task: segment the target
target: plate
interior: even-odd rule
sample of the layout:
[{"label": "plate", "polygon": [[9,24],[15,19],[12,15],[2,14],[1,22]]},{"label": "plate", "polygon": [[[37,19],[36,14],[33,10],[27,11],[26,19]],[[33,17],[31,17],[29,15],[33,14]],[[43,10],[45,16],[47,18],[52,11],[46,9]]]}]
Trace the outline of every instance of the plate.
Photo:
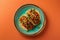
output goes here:
[{"label": "plate", "polygon": [[[44,15],[43,10],[42,12],[41,8],[36,5],[32,4],[28,4],[24,5],[17,9],[17,10],[14,17],[14,23],[17,30],[21,33],[25,35],[31,36],[39,34],[44,28],[45,22],[46,21]],[[31,9],[32,8],[33,8],[39,12],[40,16],[40,22],[36,27],[31,30],[27,31],[22,28],[20,24],[19,19],[21,16],[21,15],[25,14],[27,10]]]}]

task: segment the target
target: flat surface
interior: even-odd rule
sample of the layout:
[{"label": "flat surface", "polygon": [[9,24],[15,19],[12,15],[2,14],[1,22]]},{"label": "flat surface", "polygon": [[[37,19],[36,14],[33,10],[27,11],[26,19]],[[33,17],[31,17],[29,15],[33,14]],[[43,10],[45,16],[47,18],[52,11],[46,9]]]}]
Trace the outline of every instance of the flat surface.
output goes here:
[{"label": "flat surface", "polygon": [[[35,0],[31,1],[33,0],[0,0],[0,40],[21,40],[19,39],[24,40],[60,40],[60,0],[37,0],[39,1]],[[21,35],[16,29],[14,25],[14,15],[17,9],[21,6],[25,4],[30,4],[30,3],[34,4],[40,7],[41,7],[44,12],[45,13],[47,22],[45,30],[40,34],[38,36],[34,37],[29,37]]]}]

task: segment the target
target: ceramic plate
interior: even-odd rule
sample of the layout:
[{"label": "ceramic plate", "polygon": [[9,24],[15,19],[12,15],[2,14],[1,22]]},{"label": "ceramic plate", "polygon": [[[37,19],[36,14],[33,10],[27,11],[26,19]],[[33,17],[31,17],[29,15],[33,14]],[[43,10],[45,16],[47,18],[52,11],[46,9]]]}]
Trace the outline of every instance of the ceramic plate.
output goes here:
[{"label": "ceramic plate", "polygon": [[[35,35],[41,32],[43,30],[41,29],[45,29],[44,28],[45,19],[43,11],[41,10],[42,9],[37,6],[32,4],[27,4],[22,6],[18,9],[17,10],[14,17],[14,22],[16,27],[19,31],[20,32],[26,35],[30,36]],[[40,24],[39,24],[34,28],[31,30],[27,31],[23,29],[22,28],[20,24],[19,19],[21,16],[21,15],[25,14],[27,10],[31,9],[32,8],[33,8],[39,12],[40,16]]]}]

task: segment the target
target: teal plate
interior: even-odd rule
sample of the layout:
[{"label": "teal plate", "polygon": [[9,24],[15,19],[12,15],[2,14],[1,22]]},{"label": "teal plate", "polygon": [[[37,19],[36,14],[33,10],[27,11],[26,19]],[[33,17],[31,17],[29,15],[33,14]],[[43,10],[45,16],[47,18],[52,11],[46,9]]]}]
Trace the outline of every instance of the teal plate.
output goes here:
[{"label": "teal plate", "polygon": [[[14,18],[14,23],[16,27],[19,31],[20,32],[26,35],[30,36],[35,35],[41,32],[44,27],[45,18],[44,15],[43,11],[41,10],[42,9],[37,6],[32,4],[27,4],[22,6],[16,11]],[[40,24],[39,24],[34,28],[31,30],[27,31],[23,29],[22,28],[20,24],[19,19],[21,16],[21,15],[25,14],[27,10],[31,9],[32,8],[33,8],[39,12],[40,14]]]}]

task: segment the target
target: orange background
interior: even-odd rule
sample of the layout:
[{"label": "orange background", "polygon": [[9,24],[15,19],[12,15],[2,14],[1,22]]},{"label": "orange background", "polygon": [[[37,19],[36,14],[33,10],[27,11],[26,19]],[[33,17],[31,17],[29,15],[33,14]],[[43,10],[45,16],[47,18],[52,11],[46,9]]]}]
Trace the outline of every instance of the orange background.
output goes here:
[{"label": "orange background", "polygon": [[[60,40],[60,0],[0,0],[0,40]],[[46,17],[47,22],[46,25],[45,29],[42,33],[35,37],[29,37],[21,35],[17,30],[14,25],[14,15],[16,11],[20,6],[21,6],[25,4],[34,4],[38,6],[43,10]]]}]

